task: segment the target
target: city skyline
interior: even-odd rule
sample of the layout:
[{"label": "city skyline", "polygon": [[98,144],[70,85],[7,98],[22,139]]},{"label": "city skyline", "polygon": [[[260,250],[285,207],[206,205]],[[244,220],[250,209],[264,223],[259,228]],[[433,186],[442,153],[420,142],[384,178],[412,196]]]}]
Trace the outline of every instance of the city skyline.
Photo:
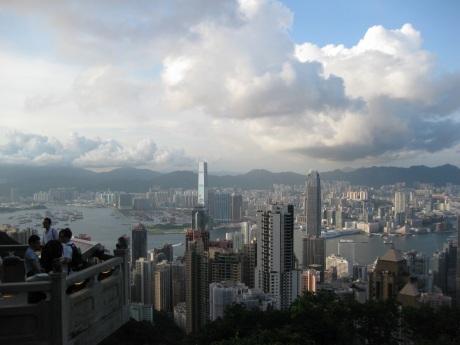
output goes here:
[{"label": "city skyline", "polygon": [[338,168],[377,165],[407,166],[424,163],[431,166],[449,163],[459,165],[459,49],[451,45],[460,24],[454,19],[460,4],[452,1],[437,3],[361,1],[346,5],[332,1],[312,5],[296,1],[236,1],[213,2],[198,0],[185,6],[175,2],[168,4],[178,11],[169,11],[166,2],[127,4],[79,4],[44,2],[38,6],[30,2],[5,2],[0,5],[1,91],[4,96],[0,145],[0,162],[34,165],[69,165],[94,169],[108,169],[123,166],[144,167],[161,171],[190,169],[200,160],[207,160],[216,171],[239,172],[262,167],[276,171],[286,170],[304,172],[312,168],[322,171]]}]

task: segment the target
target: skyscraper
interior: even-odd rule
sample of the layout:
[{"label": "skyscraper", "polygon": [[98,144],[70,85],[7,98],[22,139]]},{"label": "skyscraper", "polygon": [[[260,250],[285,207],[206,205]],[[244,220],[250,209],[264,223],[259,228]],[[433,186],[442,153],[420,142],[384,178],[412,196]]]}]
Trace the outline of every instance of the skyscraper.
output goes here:
[{"label": "skyscraper", "polygon": [[142,257],[134,262],[134,285],[132,291],[132,301],[140,303],[149,305],[153,304],[154,293],[153,276],[153,272],[154,270],[152,261],[146,259]]},{"label": "skyscraper", "polygon": [[172,291],[172,306],[174,307],[180,303],[185,302],[185,283],[186,279],[185,266],[183,263],[177,261],[172,263],[171,264],[171,269]]},{"label": "skyscraper", "polygon": [[298,272],[294,270],[293,230],[294,228],[294,209],[293,205],[287,205],[273,204],[268,211],[257,211],[257,264],[255,276],[255,286],[265,292],[273,294],[277,300],[277,308],[282,309],[288,308],[298,294]]},{"label": "skyscraper", "polygon": [[143,224],[139,223],[139,224],[132,226],[132,261],[133,263],[137,260],[142,257],[147,259],[147,233],[146,229]]},{"label": "skyscraper", "polygon": [[311,171],[308,175],[306,181],[305,213],[306,219],[306,233],[302,234],[301,247],[301,256],[298,258],[300,267],[307,269],[312,268],[321,272],[321,279],[322,281],[325,267],[325,240],[319,236],[321,236],[321,190],[319,173],[316,171]]},{"label": "skyscraper", "polygon": [[207,166],[207,162],[202,161],[204,162],[199,162],[198,177],[198,206],[204,207],[206,210],[208,206],[208,185]]},{"label": "skyscraper", "polygon": [[156,265],[154,276],[155,295],[154,304],[156,310],[161,311],[168,312],[172,312],[172,291],[171,268],[171,264],[164,261]]},{"label": "skyscraper", "polygon": [[223,191],[216,191],[211,194],[209,201],[209,215],[213,218],[215,222],[220,223],[229,223],[232,219],[232,196],[230,193]]},{"label": "skyscraper", "polygon": [[233,222],[240,222],[242,217],[243,209],[243,200],[242,195],[238,194],[232,194],[231,199],[231,217]]},{"label": "skyscraper", "polygon": [[194,230],[205,231],[207,230],[208,220],[208,216],[205,208],[203,207],[195,207],[192,212],[192,229]]},{"label": "skyscraper", "polygon": [[406,196],[405,192],[401,191],[397,191],[395,192],[394,201],[394,205],[395,215],[399,213],[404,213],[406,209]]},{"label": "skyscraper", "polygon": [[187,334],[196,333],[207,323],[209,312],[208,314],[209,305],[208,301],[209,297],[209,270],[208,253],[205,251],[202,239],[198,238],[189,242],[187,248],[185,256],[186,266],[186,330]]},{"label": "skyscraper", "polygon": [[320,179],[319,175],[317,171],[312,171],[307,175],[306,185],[305,208],[306,223],[306,227],[307,235],[315,236],[320,238],[321,232],[321,192]]}]

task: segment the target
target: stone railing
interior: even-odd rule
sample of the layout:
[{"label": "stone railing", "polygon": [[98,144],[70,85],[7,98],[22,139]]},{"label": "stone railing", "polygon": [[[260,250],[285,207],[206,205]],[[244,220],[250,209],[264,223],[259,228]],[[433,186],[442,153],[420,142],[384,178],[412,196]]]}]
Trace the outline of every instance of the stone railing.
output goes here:
[{"label": "stone railing", "polygon": [[17,303],[0,303],[0,344],[36,345],[95,345],[114,332],[129,319],[129,281],[128,250],[115,250],[115,256],[103,262],[70,275],[61,272],[51,273],[49,281],[10,283],[0,284],[0,294],[15,296],[32,292],[46,292],[50,297],[36,304],[27,304],[24,298]]}]

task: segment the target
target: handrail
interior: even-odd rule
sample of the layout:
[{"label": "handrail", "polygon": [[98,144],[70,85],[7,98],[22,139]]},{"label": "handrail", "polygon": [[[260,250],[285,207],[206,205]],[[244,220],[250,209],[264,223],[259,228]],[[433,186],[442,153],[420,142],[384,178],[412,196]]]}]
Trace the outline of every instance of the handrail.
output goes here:
[{"label": "handrail", "polygon": [[0,292],[4,293],[5,292],[21,292],[46,291],[50,291],[51,289],[51,282],[49,281],[37,281],[35,282],[29,282],[7,283],[0,283]]},{"label": "handrail", "polygon": [[69,286],[81,282],[102,272],[108,269],[119,265],[123,263],[123,258],[119,257],[115,257],[108,260],[77,272],[73,273],[66,278],[66,285]]},{"label": "handrail", "polygon": [[28,246],[29,245],[19,244],[15,244],[11,245],[0,245],[0,255],[5,255],[9,252],[20,252],[23,256],[23,254],[26,250]]}]

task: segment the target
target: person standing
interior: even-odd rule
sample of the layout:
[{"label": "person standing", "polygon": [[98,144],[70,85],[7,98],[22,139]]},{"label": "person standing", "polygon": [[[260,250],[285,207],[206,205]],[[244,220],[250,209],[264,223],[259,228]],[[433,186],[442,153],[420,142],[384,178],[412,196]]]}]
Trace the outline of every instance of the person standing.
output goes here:
[{"label": "person standing", "polygon": [[41,246],[40,240],[39,236],[35,235],[31,235],[28,240],[29,247],[27,248],[24,256],[24,260],[26,276],[29,277],[41,272],[42,272],[42,267],[41,269],[39,258],[36,252],[40,250]]},{"label": "person standing", "polygon": [[73,254],[73,247],[71,242],[72,234],[71,230],[68,228],[64,228],[66,229],[62,229],[59,233],[59,240],[62,244],[63,252],[63,271],[68,273],[69,275],[71,272],[71,266]]},{"label": "person standing", "polygon": [[46,217],[44,219],[42,224],[44,229],[45,229],[43,233],[42,240],[42,245],[45,246],[49,241],[54,240],[59,240],[59,235],[56,229],[52,228],[51,227],[52,222],[50,218]]}]

